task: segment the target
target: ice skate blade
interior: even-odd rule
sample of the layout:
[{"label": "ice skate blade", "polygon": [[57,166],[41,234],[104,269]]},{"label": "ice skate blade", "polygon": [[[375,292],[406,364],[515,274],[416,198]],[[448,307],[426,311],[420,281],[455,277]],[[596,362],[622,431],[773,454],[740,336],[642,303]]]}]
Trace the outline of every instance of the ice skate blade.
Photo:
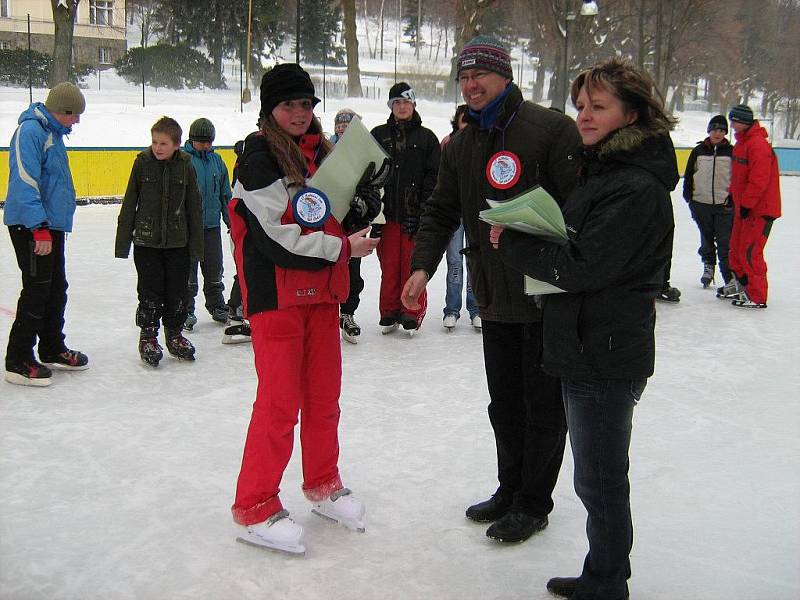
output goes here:
[{"label": "ice skate blade", "polygon": [[325,519],[339,524],[349,530],[361,533],[365,533],[365,524],[363,521],[340,519],[327,515],[314,508],[311,512]]},{"label": "ice skate blade", "polygon": [[249,343],[252,341],[250,336],[240,335],[234,335],[224,334],[222,338],[222,344],[230,344]]},{"label": "ice skate blade", "polygon": [[170,357],[171,356],[175,359],[182,362],[184,361],[189,362],[193,362],[196,360],[194,355],[188,356],[181,356],[170,353]]},{"label": "ice skate blade", "polygon": [[343,340],[348,342],[352,344],[357,344],[358,342],[358,337],[347,334],[344,330],[342,330],[341,335]]},{"label": "ice skate blade", "polygon": [[12,384],[33,387],[46,387],[51,385],[51,378],[28,378],[15,372],[5,371],[5,381]]},{"label": "ice skate blade", "polygon": [[84,365],[76,366],[65,365],[61,363],[42,362],[52,370],[69,371],[81,371],[89,369],[89,364]]},{"label": "ice skate blade", "polygon": [[243,544],[292,556],[304,557],[306,552],[306,547],[302,544],[272,545],[267,544],[265,540],[253,534],[247,532],[237,536],[236,541]]},{"label": "ice skate blade", "polygon": [[397,330],[399,326],[400,325],[396,323],[388,326],[382,326],[381,334],[385,335],[390,334]]}]

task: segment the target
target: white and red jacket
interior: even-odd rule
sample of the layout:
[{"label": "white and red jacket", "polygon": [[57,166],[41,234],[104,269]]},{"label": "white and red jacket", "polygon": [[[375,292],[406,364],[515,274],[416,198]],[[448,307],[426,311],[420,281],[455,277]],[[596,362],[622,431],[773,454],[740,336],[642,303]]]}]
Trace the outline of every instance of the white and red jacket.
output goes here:
[{"label": "white and red jacket", "polygon": [[[322,303],[340,304],[347,299],[349,291],[348,260],[350,256],[350,245],[339,222],[331,215],[321,229],[310,229],[295,223],[290,199],[299,188],[287,185],[265,138],[257,132],[247,137],[237,171],[237,178],[229,208],[235,260],[242,292],[244,314],[249,316],[259,312],[295,306]],[[301,137],[300,144],[304,151],[320,140],[318,134]],[[305,153],[314,158],[308,161],[309,174],[313,174],[320,160],[317,152]]]}]

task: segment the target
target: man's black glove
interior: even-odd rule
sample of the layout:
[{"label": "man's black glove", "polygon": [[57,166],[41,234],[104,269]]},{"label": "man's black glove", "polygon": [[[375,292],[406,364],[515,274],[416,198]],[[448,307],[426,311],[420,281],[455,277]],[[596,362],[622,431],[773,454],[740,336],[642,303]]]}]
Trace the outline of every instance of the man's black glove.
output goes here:
[{"label": "man's black glove", "polygon": [[372,182],[375,175],[375,162],[370,162],[356,187],[355,195],[350,204],[350,211],[359,220],[368,222],[372,220],[380,213],[381,205],[381,198],[379,187],[375,186]]},{"label": "man's black glove", "polygon": [[405,217],[401,224],[401,228],[404,233],[411,236],[415,235],[417,233],[419,226],[419,217],[411,215]]},{"label": "man's black glove", "polygon": [[741,206],[739,210],[740,212],[740,217],[744,219],[748,217],[750,213],[750,209]]}]

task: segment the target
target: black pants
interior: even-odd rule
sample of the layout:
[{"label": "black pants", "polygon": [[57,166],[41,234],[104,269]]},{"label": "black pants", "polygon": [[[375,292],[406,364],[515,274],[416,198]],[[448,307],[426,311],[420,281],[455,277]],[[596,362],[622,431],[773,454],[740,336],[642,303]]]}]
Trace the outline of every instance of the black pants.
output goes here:
[{"label": "black pants", "polygon": [[220,227],[204,229],[204,258],[202,264],[198,261],[191,261],[189,275],[186,302],[188,312],[195,312],[195,299],[199,291],[198,276],[198,267],[199,265],[204,279],[203,288],[205,300],[205,307],[210,314],[216,309],[225,308],[223,274],[223,258],[221,240],[221,231]]},{"label": "black pants", "polygon": [[348,266],[350,282],[349,293],[347,300],[340,306],[340,313],[345,314],[354,315],[360,303],[360,294],[363,290],[364,286],[364,281],[360,274],[361,258],[350,258]]},{"label": "black pants", "polygon": [[730,240],[733,224],[733,210],[732,205],[727,206],[719,204],[705,204],[692,201],[689,204],[691,214],[699,229],[701,240],[701,244],[698,253],[701,257],[703,263],[714,265],[718,258],[721,275],[726,283],[731,279],[731,275],[728,260]]},{"label": "black pants", "polygon": [[542,346],[542,323],[517,324],[483,320],[482,327],[484,357],[490,400],[488,411],[496,439],[499,483],[498,494],[514,496],[514,508],[534,516],[542,517],[550,513],[553,507],[552,495],[561,465],[565,446],[566,423],[560,381],[541,370]]},{"label": "black pants", "polygon": [[8,228],[22,277],[22,288],[18,302],[15,320],[10,331],[5,362],[19,362],[34,359],[33,350],[38,335],[38,356],[51,356],[65,351],[63,327],[68,285],[65,270],[65,232],[51,230],[52,250],[48,255],[41,256],[33,254],[34,242],[31,231],[21,225],[13,225]]},{"label": "black pants", "polygon": [[160,317],[167,331],[180,331],[186,317],[185,299],[188,281],[190,261],[188,247],[169,249],[152,248],[134,245],[134,260],[138,275],[137,287],[139,306],[137,313],[137,325],[144,328],[158,328]]}]

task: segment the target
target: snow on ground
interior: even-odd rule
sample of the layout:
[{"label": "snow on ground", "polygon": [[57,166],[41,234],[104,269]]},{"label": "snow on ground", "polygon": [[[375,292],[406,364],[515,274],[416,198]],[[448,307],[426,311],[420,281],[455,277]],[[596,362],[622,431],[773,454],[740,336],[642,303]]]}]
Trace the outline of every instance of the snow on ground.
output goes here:
[{"label": "snow on ground", "polygon": [[[187,136],[190,123],[201,116],[210,118],[215,125],[217,134],[216,146],[231,146],[255,128],[260,106],[258,89],[253,87],[252,102],[241,107],[237,81],[229,81],[230,90],[168,90],[147,88],[145,94],[146,107],[142,107],[142,91],[111,72],[103,72],[99,85],[95,75],[88,77],[84,91],[87,101],[86,112],[65,143],[70,147],[144,147],[150,144],[150,127],[164,113],[178,120]],[[392,80],[393,64],[389,61],[371,61],[387,75],[376,84],[382,89],[380,98],[327,98],[314,109],[325,130],[332,133],[334,116],[339,109],[348,107],[358,111],[367,127],[371,128],[385,122],[389,115],[386,99]],[[29,100],[28,88],[0,87],[0,147],[8,146],[21,112],[27,108]],[[455,110],[455,103],[418,95],[418,110],[425,126],[433,130],[440,139],[451,132],[450,120]],[[692,147],[706,136],[706,127],[712,114],[699,111],[687,111],[677,114],[680,120],[672,136],[676,147]],[[797,140],[780,140],[781,128],[773,133],[776,137],[775,146],[797,146]],[[33,89],[33,101],[45,101],[48,89]],[[568,105],[566,112],[575,118],[575,109]],[[765,127],[770,131],[770,122],[764,122]],[[322,99],[322,91],[318,89],[316,94]],[[364,87],[372,85],[364,80]]]},{"label": "snow on ground", "polygon": [[[586,548],[583,508],[573,492],[571,456],[566,454],[548,529],[521,545],[502,546],[484,537],[485,528],[464,518],[464,507],[489,495],[495,488],[495,448],[485,408],[488,402],[479,336],[463,317],[453,334],[440,327],[445,283],[440,270],[430,284],[429,312],[421,331],[412,340],[400,333],[382,337],[377,328],[378,263],[374,255],[364,261],[365,288],[357,315],[364,332],[358,345],[344,344],[340,467],[344,480],[368,505],[367,533],[351,533],[312,515],[301,493],[299,446],[286,472],[282,488],[282,501],[307,531],[308,556],[294,559],[235,543],[237,529],[229,513],[256,383],[250,345],[221,346],[221,328],[204,313],[191,336],[198,349],[197,363],[182,363],[167,357],[157,371],[143,367],[136,355],[134,263],[112,258],[117,206],[79,207],[67,252],[70,285],[66,342],[90,355],[90,371],[56,374],[49,389],[20,388],[0,381],[0,597],[4,600],[197,599],[222,600],[248,598],[403,600],[549,598],[544,586],[548,577],[578,574]],[[777,222],[767,249],[772,287],[767,311],[739,311],[699,286],[698,235],[678,192],[673,194],[677,224],[672,282],[684,291],[680,305],[658,305],[658,367],[635,414],[631,471],[633,512],[636,529],[631,587],[632,599],[793,600],[800,596],[800,497],[797,320],[800,208],[800,178],[782,179],[785,216]],[[0,347],[5,347],[19,288],[19,276],[5,227],[0,238]],[[90,111],[76,136],[92,138],[102,108],[90,95]],[[226,280],[229,288],[234,266],[226,255]],[[132,130],[141,135],[150,115]],[[240,117],[231,107],[230,124]]]}]

